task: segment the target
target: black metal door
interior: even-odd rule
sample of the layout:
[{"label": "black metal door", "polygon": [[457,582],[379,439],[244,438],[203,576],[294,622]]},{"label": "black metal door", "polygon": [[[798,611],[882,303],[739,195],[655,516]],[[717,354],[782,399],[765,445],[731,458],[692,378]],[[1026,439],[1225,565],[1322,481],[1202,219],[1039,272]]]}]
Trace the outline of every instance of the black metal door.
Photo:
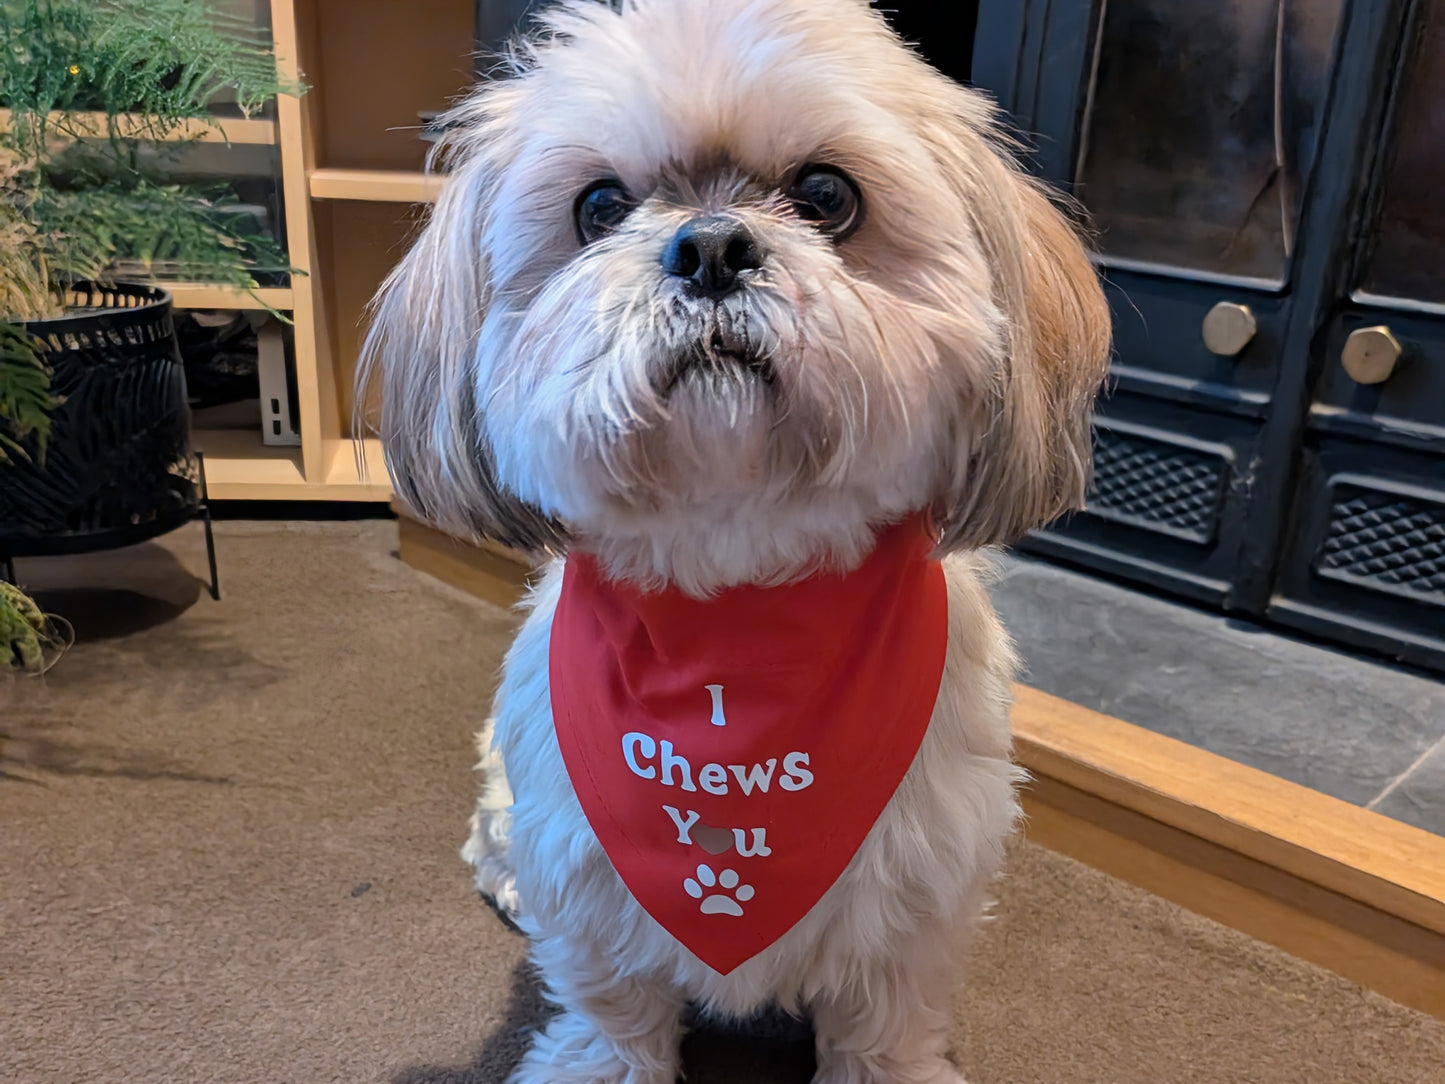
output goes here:
[{"label": "black metal door", "polygon": [[[1438,568],[1413,552],[1440,530],[1445,428],[1445,239],[1428,253],[1417,240],[1421,212],[1437,214],[1444,177],[1442,127],[1404,139],[1421,120],[1389,121],[1397,113],[1438,111],[1445,51],[1433,42],[1442,0],[1242,0],[1189,5],[1174,0],[1000,0],[981,11],[974,73],[1038,139],[1037,169],[1080,199],[1091,215],[1115,320],[1116,351],[1112,387],[1096,418],[1096,480],[1086,512],[1035,536],[1029,547],[1228,609],[1262,615],[1425,662],[1445,663],[1445,593]],[[1404,358],[1387,381],[1363,390],[1340,366],[1350,331],[1388,325],[1355,341],[1350,351],[1376,357],[1401,342]],[[1382,270],[1418,264],[1408,279]]]},{"label": "black metal door", "polygon": [[1324,316],[1322,333],[1314,340],[1315,385],[1305,422],[1294,503],[1269,614],[1284,623],[1445,669],[1445,0],[1421,0],[1408,6],[1390,67],[1394,77],[1375,148],[1358,177],[1369,193],[1344,288]]}]

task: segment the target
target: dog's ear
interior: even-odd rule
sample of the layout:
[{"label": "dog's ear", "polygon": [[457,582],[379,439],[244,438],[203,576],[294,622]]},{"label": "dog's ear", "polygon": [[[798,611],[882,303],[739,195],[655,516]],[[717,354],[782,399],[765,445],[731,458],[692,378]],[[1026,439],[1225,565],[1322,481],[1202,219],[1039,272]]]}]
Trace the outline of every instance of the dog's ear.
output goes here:
[{"label": "dog's ear", "polygon": [[505,91],[483,89],[442,120],[460,133],[433,160],[450,166],[447,183],[418,238],[374,298],[357,374],[357,434],[369,430],[381,436],[395,493],[412,514],[450,533],[473,541],[488,538],[531,551],[562,545],[563,529],[545,514],[508,492],[499,482],[484,422],[478,344],[493,298],[487,243],[488,216],[507,161],[512,135],[499,118],[504,111],[496,100]]},{"label": "dog's ear", "polygon": [[1091,416],[1093,401],[1107,372],[1111,338],[1110,314],[1099,281],[1078,232],[1040,185],[1016,167],[975,92],[958,89],[957,111],[932,129],[931,145],[968,208],[994,281],[994,301],[1004,317],[1004,346],[983,380],[970,380],[953,445],[953,461],[944,469],[942,490],[935,495],[933,514],[944,551],[1008,543],[1082,505],[1091,474]]}]

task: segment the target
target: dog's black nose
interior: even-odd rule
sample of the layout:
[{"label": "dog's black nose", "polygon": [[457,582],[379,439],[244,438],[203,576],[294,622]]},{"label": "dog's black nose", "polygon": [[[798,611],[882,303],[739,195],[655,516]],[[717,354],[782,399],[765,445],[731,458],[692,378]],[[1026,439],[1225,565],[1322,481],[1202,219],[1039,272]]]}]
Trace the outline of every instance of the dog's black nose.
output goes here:
[{"label": "dog's black nose", "polygon": [[695,217],[679,229],[663,252],[661,263],[667,273],[689,281],[697,292],[714,297],[725,295],[738,287],[742,272],[758,270],[762,265],[763,252],[750,231],[735,219],[720,214]]}]

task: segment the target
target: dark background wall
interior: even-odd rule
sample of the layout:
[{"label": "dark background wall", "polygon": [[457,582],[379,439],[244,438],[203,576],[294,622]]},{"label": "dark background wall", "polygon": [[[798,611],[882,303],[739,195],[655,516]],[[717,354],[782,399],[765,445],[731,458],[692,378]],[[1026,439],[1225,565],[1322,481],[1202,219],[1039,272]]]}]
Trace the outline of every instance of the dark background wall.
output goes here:
[{"label": "dark background wall", "polygon": [[979,4],[977,0],[881,0],[877,5],[901,36],[918,46],[925,58],[945,74],[960,82],[969,82],[974,36]]},{"label": "dark background wall", "polygon": [[[979,4],[978,0],[878,0],[877,5],[903,37],[918,46],[929,62],[955,80],[966,83],[969,79],[975,27]],[[531,7],[538,6],[537,0],[477,0],[477,40],[483,49],[494,49],[509,35]]]}]

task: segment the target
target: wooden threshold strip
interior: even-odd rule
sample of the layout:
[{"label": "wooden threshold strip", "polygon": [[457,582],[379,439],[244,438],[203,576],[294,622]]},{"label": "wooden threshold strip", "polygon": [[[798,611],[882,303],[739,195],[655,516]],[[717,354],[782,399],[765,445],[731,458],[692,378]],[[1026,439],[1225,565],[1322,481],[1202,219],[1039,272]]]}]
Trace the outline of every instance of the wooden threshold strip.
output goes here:
[{"label": "wooden threshold strip", "polygon": [[398,514],[398,555],[403,562],[459,589],[499,606],[510,607],[520,601],[534,575],[534,570],[525,557],[499,544],[489,542],[473,545],[447,535],[408,516],[394,499],[391,506]]},{"label": "wooden threshold strip", "polygon": [[1445,839],[1282,779],[1021,685],[1013,714],[1017,758],[1035,778],[1025,793],[1029,838],[1338,973],[1412,1007],[1445,1018]]}]

